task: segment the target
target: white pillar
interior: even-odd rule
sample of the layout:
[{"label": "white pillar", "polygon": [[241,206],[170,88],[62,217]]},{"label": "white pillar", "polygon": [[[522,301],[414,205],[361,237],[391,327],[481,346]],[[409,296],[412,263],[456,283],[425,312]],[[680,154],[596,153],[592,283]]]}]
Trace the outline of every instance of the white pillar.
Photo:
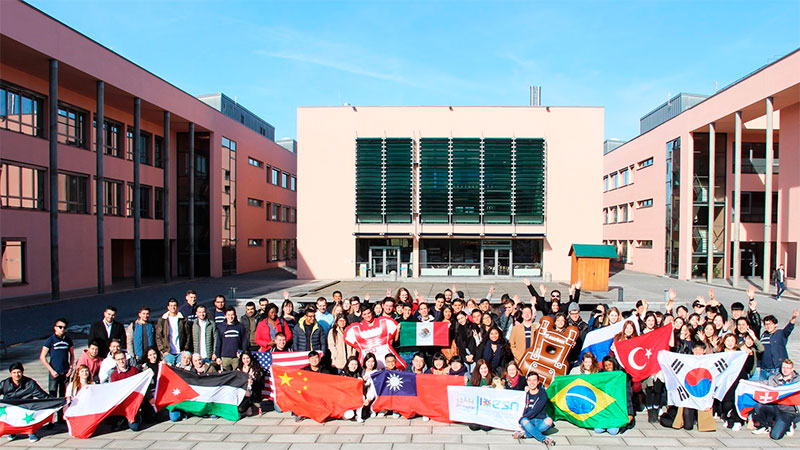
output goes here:
[{"label": "white pillar", "polygon": [[765,182],[765,211],[764,234],[763,278],[763,291],[768,293],[770,289],[771,263],[771,240],[772,192],[773,162],[774,155],[773,148],[773,98],[769,96],[766,100],[766,159]]},{"label": "white pillar", "polygon": [[715,181],[715,122],[709,123],[709,136],[708,149],[709,157],[708,202],[708,218],[707,241],[707,282],[711,283],[713,279],[714,229]]},{"label": "white pillar", "polygon": [[740,231],[741,191],[741,150],[742,128],[742,112],[738,110],[735,114],[734,156],[734,193],[733,248],[732,260],[733,266],[732,286],[738,288],[741,268],[740,241]]}]

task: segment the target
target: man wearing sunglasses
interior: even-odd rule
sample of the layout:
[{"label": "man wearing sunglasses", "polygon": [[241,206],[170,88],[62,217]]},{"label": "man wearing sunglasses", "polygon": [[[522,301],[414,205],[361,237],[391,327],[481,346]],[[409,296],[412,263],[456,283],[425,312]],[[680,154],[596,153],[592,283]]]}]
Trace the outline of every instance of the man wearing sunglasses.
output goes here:
[{"label": "man wearing sunglasses", "polygon": [[[544,297],[547,293],[547,288],[542,284],[538,285],[541,294],[534,288],[529,279],[522,280],[535,300],[536,310],[541,312],[545,315],[551,315],[561,310],[561,292],[557,290],[550,291],[550,297],[548,302]],[[576,283],[571,285],[569,289],[569,300],[565,306],[567,308],[571,302],[579,303],[582,283],[579,279]],[[556,311],[553,312],[552,303],[560,303]]]},{"label": "man wearing sunglasses", "polygon": [[[66,328],[68,324],[67,319],[56,319],[54,326],[54,334],[49,337],[43,344],[40,355],[40,360],[49,373],[49,394],[54,397],[64,397],[66,390],[66,385],[70,377],[74,363],[74,350],[73,341],[66,334]],[[63,413],[59,410],[58,419],[59,422],[63,421]]]}]

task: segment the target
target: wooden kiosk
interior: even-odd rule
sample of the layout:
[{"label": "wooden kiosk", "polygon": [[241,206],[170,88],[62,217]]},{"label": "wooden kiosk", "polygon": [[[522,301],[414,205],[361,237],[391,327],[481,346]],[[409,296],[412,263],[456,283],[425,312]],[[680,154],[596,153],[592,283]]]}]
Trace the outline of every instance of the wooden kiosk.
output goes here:
[{"label": "wooden kiosk", "polygon": [[569,254],[571,257],[571,283],[575,283],[578,279],[582,281],[582,289],[590,291],[608,291],[609,267],[610,259],[618,257],[616,249],[613,245],[587,244],[573,244],[570,249]]}]

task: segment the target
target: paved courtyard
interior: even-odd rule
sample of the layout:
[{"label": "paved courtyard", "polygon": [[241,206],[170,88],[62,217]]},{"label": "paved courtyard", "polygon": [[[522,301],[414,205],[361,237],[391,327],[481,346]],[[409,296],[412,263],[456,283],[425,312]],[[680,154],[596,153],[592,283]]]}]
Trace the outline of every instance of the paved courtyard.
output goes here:
[{"label": "paved courtyard", "polygon": [[[420,419],[373,418],[362,424],[340,420],[319,424],[309,420],[296,423],[290,415],[271,412],[258,417],[246,418],[236,422],[197,418],[191,418],[175,424],[168,422],[156,424],[136,433],[127,430],[114,432],[102,427],[94,438],[83,440],[70,438],[63,427],[40,432],[41,440],[35,444],[23,439],[10,442],[0,438],[0,448],[32,448],[177,449],[212,450],[241,449],[318,450],[337,449],[400,450],[404,449],[435,450],[487,449],[492,450],[544,446],[530,440],[515,441],[507,431],[473,432],[464,425],[424,422]],[[720,427],[714,432],[674,430],[647,423],[646,413],[639,413],[636,428],[620,436],[598,435],[565,422],[557,422],[557,431],[551,435],[559,448],[579,449],[746,448],[800,448],[800,435],[777,441],[745,431],[734,432]],[[217,280],[200,280],[194,283],[204,291],[201,300],[210,300],[212,293],[227,286],[238,286],[240,299],[267,296],[273,301],[279,301],[283,289],[288,289],[294,300],[311,302],[319,295],[330,296],[333,290],[342,290],[345,295],[360,295],[369,292],[374,299],[382,297],[388,287],[394,291],[401,285],[429,297],[449,286],[448,280],[404,280],[395,282],[355,280],[345,281],[322,280],[309,283],[271,274],[261,281],[255,276]],[[698,295],[707,295],[708,286],[702,283],[682,281],[622,271],[612,277],[611,284],[624,286],[623,306],[628,307],[638,298],[647,298],[654,308],[662,309],[664,289],[673,288],[677,290],[679,303],[689,303]],[[98,320],[103,305],[117,301],[129,303],[130,310],[142,303],[151,303],[158,312],[165,296],[186,289],[189,284],[183,282],[176,286],[149,289],[144,291],[108,294],[80,300],[81,310],[73,312],[76,325]],[[8,358],[0,362],[0,376],[6,376],[10,361],[23,361],[27,374],[46,387],[46,372],[37,359],[43,340],[34,339],[8,347]],[[506,292],[528,298],[527,290],[520,280],[485,281],[461,280],[456,286],[468,296],[482,297],[493,283],[497,288],[497,297]],[[788,297],[780,303],[764,295],[757,295],[761,315],[776,314],[783,326],[794,308],[800,307],[796,297]],[[14,326],[33,328],[33,336],[44,336],[50,328],[51,316],[55,317],[74,306],[67,302],[47,308],[37,307],[34,312],[48,311],[42,317]],[[746,300],[746,294],[721,284],[714,286],[718,298],[725,304]],[[617,302],[617,291],[606,293],[586,293],[581,302]],[[790,337],[788,348],[791,358],[800,362],[800,330]],[[77,355],[86,347],[86,336],[74,335]],[[548,289],[567,289],[563,283],[547,283]],[[11,310],[17,318],[26,318],[25,309]],[[4,328],[11,320],[6,309],[3,319]]]}]

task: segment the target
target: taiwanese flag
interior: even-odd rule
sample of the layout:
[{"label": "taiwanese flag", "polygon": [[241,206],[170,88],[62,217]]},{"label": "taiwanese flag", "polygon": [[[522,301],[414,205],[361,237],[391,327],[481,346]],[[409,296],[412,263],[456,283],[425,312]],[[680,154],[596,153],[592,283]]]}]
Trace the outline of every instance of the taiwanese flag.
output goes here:
[{"label": "taiwanese flag", "polygon": [[634,382],[642,380],[660,371],[661,370],[657,357],[659,352],[668,349],[673,326],[669,324],[656,329],[652,332],[635,337],[627,340],[619,341],[614,344],[616,357],[627,373],[631,375]]},{"label": "taiwanese flag", "polygon": [[364,381],[360,378],[355,378],[326,374],[310,371],[293,369],[272,364],[271,371],[275,386],[276,404],[284,411],[290,411],[301,417],[308,417],[320,423],[330,417],[341,418],[346,411],[360,408],[363,404],[363,385]]},{"label": "taiwanese flag", "polygon": [[81,389],[73,399],[65,414],[70,434],[74,437],[83,439],[91,437],[98,425],[108,417],[117,415],[125,417],[129,422],[133,422],[142,402],[153,375],[152,370],[147,370],[139,374],[115,382],[89,385]]},{"label": "taiwanese flag", "polygon": [[800,406],[800,381],[780,386],[770,386],[762,383],[745,380],[740,380],[735,391],[735,403],[737,412],[741,418],[746,420],[756,404],[774,404]]},{"label": "taiwanese flag", "polygon": [[426,416],[438,422],[450,422],[447,386],[464,386],[464,380],[463,376],[455,376],[424,374],[417,374],[397,371],[384,370],[371,374],[377,396],[372,406],[373,411],[392,411],[400,414],[407,418],[417,415]]},{"label": "taiwanese flag", "polygon": [[0,400],[0,436],[14,434],[33,434],[43,425],[50,422],[54,414],[64,406],[65,401],[62,397],[58,399],[28,399],[24,400],[20,399],[8,399]]}]

